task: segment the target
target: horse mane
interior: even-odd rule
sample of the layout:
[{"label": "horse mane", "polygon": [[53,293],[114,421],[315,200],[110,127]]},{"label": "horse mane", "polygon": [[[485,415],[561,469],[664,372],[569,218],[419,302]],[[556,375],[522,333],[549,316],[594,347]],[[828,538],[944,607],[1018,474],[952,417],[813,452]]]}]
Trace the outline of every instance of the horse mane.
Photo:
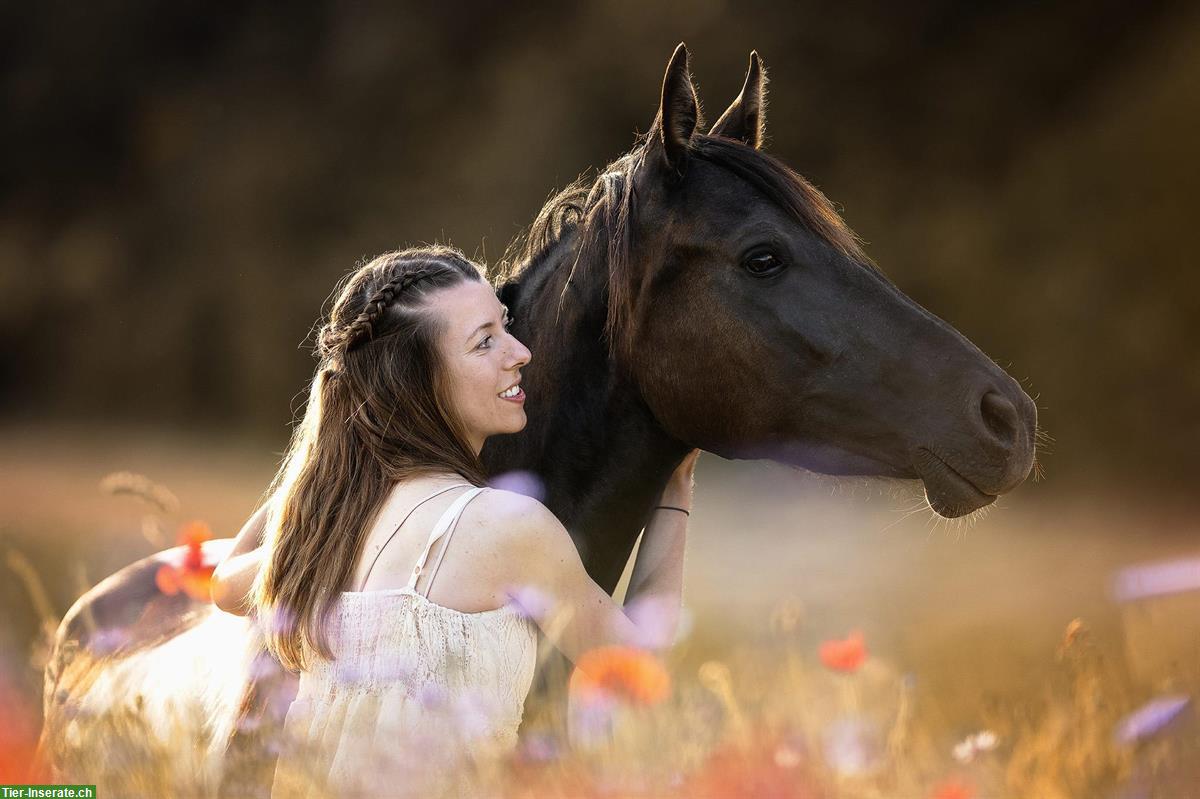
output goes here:
[{"label": "horse mane", "polygon": [[[498,266],[501,279],[509,282],[526,276],[544,264],[567,238],[576,235],[578,243],[573,258],[559,259],[556,267],[569,263],[570,272],[560,302],[560,308],[577,273],[601,274],[607,286],[609,303],[605,335],[615,354],[628,353],[631,311],[641,277],[632,270],[632,219],[636,218],[637,194],[632,176],[642,160],[650,133],[645,135],[631,151],[615,160],[593,177],[587,172],[546,202],[532,223],[509,244]],[[697,134],[692,139],[688,154],[724,169],[750,184],[839,254],[866,268],[883,274],[862,248],[860,239],[848,226],[822,192],[781,161],[745,144],[725,137]]]}]

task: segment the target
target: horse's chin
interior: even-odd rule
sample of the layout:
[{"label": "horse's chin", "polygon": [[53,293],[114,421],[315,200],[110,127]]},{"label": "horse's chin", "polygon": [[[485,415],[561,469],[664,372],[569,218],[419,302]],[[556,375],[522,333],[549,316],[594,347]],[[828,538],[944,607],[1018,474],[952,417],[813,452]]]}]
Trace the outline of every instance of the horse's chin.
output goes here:
[{"label": "horse's chin", "polygon": [[931,456],[917,458],[914,465],[924,486],[926,498],[931,508],[939,515],[945,518],[957,518],[973,512],[994,502],[997,497],[980,490],[969,480],[939,458]]}]

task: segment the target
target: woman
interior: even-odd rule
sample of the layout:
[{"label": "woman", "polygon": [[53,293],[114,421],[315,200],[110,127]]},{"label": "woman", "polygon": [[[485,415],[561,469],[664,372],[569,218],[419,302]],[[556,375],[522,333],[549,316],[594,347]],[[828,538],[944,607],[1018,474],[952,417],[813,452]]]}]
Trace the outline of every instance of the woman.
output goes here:
[{"label": "woman", "polygon": [[[308,777],[345,792],[429,795],[443,775],[511,750],[533,674],[539,625],[571,661],[593,647],[647,642],[649,635],[589,577],[567,531],[545,507],[529,497],[488,487],[479,454],[488,436],[521,431],[526,423],[520,371],[532,354],[507,331],[508,315],[478,267],[451,247],[430,247],[382,255],[349,275],[319,336],[317,369],[305,414],[266,503],[249,521],[214,576],[213,601],[226,612],[258,615],[270,651],[289,669],[301,671],[298,693],[283,726],[297,748],[281,756],[273,795],[282,796]],[[696,451],[673,474],[644,534],[628,596],[656,602],[655,633],[673,632],[679,615],[683,555]],[[509,602],[513,593],[546,601]]]}]

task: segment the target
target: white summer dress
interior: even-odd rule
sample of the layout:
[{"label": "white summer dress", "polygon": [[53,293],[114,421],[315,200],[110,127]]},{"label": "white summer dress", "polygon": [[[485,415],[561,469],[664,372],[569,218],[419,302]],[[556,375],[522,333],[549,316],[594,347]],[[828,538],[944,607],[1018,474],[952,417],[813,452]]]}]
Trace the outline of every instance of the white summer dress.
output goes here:
[{"label": "white summer dress", "polygon": [[[470,487],[439,518],[405,588],[343,592],[332,608],[327,629],[335,661],[312,656],[309,669],[301,672],[297,694],[286,714],[271,799],[305,796],[383,797],[480,795],[503,756],[513,749],[537,659],[537,626],[513,604],[472,614],[430,602],[427,596],[459,518],[468,503],[486,489]],[[444,535],[446,539],[422,594],[415,587],[433,547]],[[434,497],[464,485],[445,487],[420,501],[413,509]]]}]

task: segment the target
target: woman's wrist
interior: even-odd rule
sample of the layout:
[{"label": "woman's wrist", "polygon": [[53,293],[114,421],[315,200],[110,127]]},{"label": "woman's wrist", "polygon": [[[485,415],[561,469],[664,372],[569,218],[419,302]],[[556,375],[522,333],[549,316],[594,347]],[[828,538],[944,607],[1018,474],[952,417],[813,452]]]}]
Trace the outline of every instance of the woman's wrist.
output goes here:
[{"label": "woman's wrist", "polygon": [[662,494],[657,504],[659,506],[670,506],[680,508],[690,512],[692,505],[692,489],[690,485],[684,486],[675,486],[669,485]]}]

